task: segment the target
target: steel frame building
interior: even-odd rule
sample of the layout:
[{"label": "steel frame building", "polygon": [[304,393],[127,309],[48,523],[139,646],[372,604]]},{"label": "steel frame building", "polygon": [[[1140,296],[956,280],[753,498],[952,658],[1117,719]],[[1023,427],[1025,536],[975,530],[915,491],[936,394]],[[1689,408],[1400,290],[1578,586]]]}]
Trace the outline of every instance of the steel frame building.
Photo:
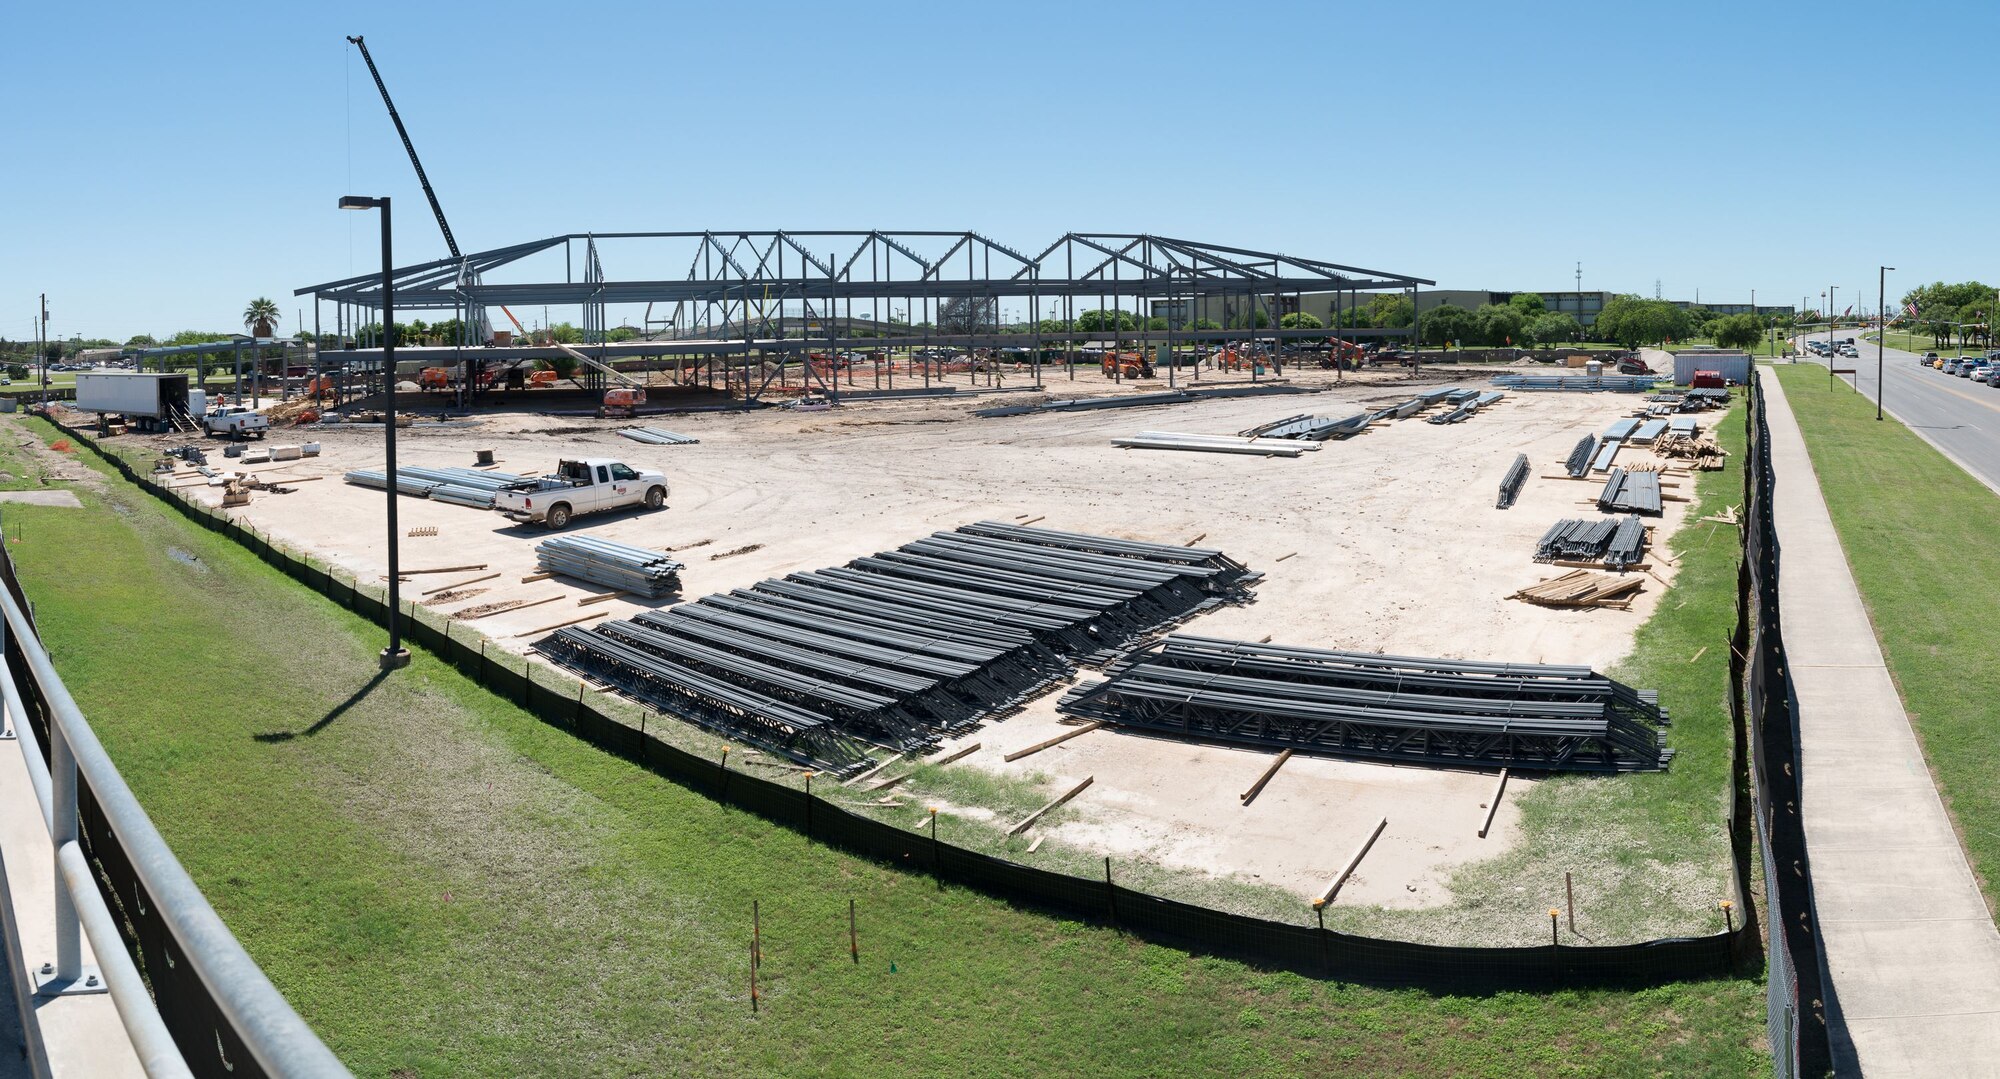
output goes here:
[{"label": "steel frame building", "polygon": [[[398,348],[399,354],[443,362],[550,358],[554,351],[529,345],[489,347],[488,308],[580,308],[584,352],[602,361],[635,357],[696,356],[709,370],[741,368],[747,397],[762,389],[746,373],[767,354],[865,349],[989,348],[1062,346],[1072,371],[1076,343],[1108,340],[1116,347],[1327,337],[1335,331],[1278,328],[1281,297],[1333,292],[1359,303],[1355,294],[1404,289],[1413,296],[1431,280],[1319,260],[1147,234],[1067,233],[1030,256],[973,231],[773,231],[573,233],[394,269],[396,311],[450,311],[461,322],[462,341],[444,349]],[[329,303],[343,340],[380,321],[380,275],[371,273],[299,288],[294,294],[314,298],[316,327]],[[1153,299],[1182,301],[1196,318],[1243,328],[1124,330],[1115,324],[1097,331],[1035,332],[1049,318],[1070,327],[1085,310],[1117,308],[1143,320]],[[969,299],[1024,308],[1030,332],[942,332],[934,325],[944,304]],[[680,276],[616,280],[604,270],[604,247],[629,241],[639,244],[639,262],[686,266]],[[646,305],[644,339],[608,343],[610,305]],[[529,259],[563,252],[562,279],[498,281]],[[323,363],[380,360],[375,348],[323,350]],[[1346,338],[1407,338],[1413,327],[1341,330]]]}]

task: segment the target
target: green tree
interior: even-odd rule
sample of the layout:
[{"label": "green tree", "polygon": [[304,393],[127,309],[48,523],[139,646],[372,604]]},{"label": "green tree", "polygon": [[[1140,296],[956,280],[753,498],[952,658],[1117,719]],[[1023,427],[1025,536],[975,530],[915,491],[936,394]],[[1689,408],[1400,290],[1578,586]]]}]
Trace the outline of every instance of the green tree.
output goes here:
[{"label": "green tree", "polygon": [[1523,328],[1526,320],[1522,311],[1510,304],[1506,305],[1485,304],[1472,312],[1470,338],[1481,344],[1496,347],[1522,344],[1524,340]]},{"label": "green tree", "polygon": [[148,334],[138,334],[128,339],[125,343],[125,347],[136,348],[146,348],[155,347],[159,344],[156,339]]},{"label": "green tree", "polygon": [[1548,345],[1579,340],[1582,336],[1582,327],[1574,317],[1566,313],[1551,312],[1539,315],[1530,322],[1525,329],[1528,338],[1539,344]]},{"label": "green tree", "polygon": [[[275,332],[275,328],[280,320],[279,308],[274,301],[264,297],[259,297],[250,302],[243,313],[243,326],[253,330],[253,336],[264,336]],[[261,329],[266,332],[262,333],[255,332]]]},{"label": "green tree", "polygon": [[1508,304],[1521,313],[1525,321],[1532,322],[1534,318],[1546,312],[1546,302],[1539,293],[1517,293],[1509,299]]},{"label": "green tree", "polygon": [[1198,331],[1218,331],[1224,328],[1220,322],[1209,318],[1197,318],[1191,323],[1189,328]]},{"label": "green tree", "polygon": [[1424,344],[1442,346],[1465,340],[1474,330],[1473,313],[1464,308],[1449,304],[1442,304],[1423,313],[1420,325],[1421,340]]},{"label": "green tree", "polygon": [[1131,314],[1119,309],[1096,309],[1083,312],[1075,319],[1076,332],[1091,333],[1111,331],[1130,332],[1135,330],[1136,324]]},{"label": "green tree", "polygon": [[1368,304],[1368,325],[1381,328],[1401,328],[1410,326],[1414,319],[1414,309],[1409,296],[1399,293],[1377,294]]},{"label": "green tree", "polygon": [[1043,319],[1037,325],[1038,331],[1045,334],[1056,334],[1070,332],[1068,324],[1058,319]]},{"label": "green tree", "polygon": [[1303,329],[1312,330],[1325,328],[1325,322],[1310,312],[1292,312],[1284,315],[1280,318],[1280,327],[1288,329]]},{"label": "green tree", "polygon": [[1716,319],[1705,328],[1718,345],[1723,347],[1748,349],[1758,344],[1765,334],[1765,328],[1761,319],[1753,314],[1743,313]]},{"label": "green tree", "polygon": [[1254,309],[1247,315],[1239,314],[1230,320],[1230,329],[1267,328],[1270,324],[1268,313],[1260,307]]},{"label": "green tree", "polygon": [[553,341],[566,344],[577,344],[583,342],[583,335],[581,331],[569,322],[565,321],[551,326],[548,331]]},{"label": "green tree", "polygon": [[1153,317],[1146,320],[1146,329],[1150,331],[1165,331],[1169,329],[1169,323],[1167,318],[1163,317]]},{"label": "green tree", "polygon": [[1643,299],[1634,295],[1620,295],[1608,302],[1596,320],[1595,329],[1598,336],[1628,348],[1686,338],[1691,325],[1687,311],[1667,301]]}]

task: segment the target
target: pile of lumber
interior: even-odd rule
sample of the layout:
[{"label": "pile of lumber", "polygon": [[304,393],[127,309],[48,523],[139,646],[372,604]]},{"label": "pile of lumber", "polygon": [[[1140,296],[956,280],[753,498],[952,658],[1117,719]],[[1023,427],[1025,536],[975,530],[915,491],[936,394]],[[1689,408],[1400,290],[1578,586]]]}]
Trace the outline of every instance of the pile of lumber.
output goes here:
[{"label": "pile of lumber", "polygon": [[1643,585],[1642,579],[1631,576],[1618,576],[1579,569],[1519,590],[1509,597],[1544,606],[1572,608],[1590,608],[1605,607],[1629,610],[1630,599]]},{"label": "pile of lumber", "polygon": [[1661,456],[1689,461],[1696,470],[1714,471],[1723,469],[1727,452],[1710,436],[1691,436],[1683,434],[1670,434],[1655,440],[1652,449]]}]

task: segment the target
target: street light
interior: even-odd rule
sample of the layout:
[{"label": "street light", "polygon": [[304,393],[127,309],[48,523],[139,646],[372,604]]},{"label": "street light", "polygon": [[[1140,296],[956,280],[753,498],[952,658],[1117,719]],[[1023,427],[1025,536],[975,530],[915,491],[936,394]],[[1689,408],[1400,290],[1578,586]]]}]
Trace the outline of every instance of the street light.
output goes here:
[{"label": "street light", "polygon": [[1884,354],[1887,329],[1886,310],[1886,273],[1895,269],[1894,267],[1878,266],[1878,327],[1877,420],[1883,420],[1883,407],[1882,403],[1884,388],[1883,378],[1884,372]]},{"label": "street light", "polygon": [[338,204],[341,210],[380,209],[382,274],[381,291],[382,349],[385,395],[384,419],[387,484],[388,588],[388,645],[380,654],[380,664],[385,671],[407,666],[410,658],[408,650],[401,645],[400,622],[399,555],[397,509],[398,487],[397,480],[395,396],[396,382],[393,323],[393,269],[391,245],[391,200],[387,196],[376,198],[349,195],[341,197]]}]

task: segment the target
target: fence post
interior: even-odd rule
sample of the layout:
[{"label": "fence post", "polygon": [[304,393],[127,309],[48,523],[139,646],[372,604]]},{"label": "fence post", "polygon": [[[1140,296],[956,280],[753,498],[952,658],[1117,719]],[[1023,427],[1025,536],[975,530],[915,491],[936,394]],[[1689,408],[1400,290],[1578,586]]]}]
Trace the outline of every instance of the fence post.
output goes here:
[{"label": "fence post", "polygon": [[1322,897],[1314,899],[1312,905],[1315,912],[1318,924],[1322,974],[1330,973],[1330,963],[1328,942],[1324,920],[1324,908],[1326,900]]},{"label": "fence post", "polygon": [[1106,856],[1104,860],[1105,870],[1105,881],[1107,888],[1107,901],[1111,922],[1115,927],[1118,923],[1118,915],[1116,903],[1116,887],[1113,881],[1110,856]]}]

